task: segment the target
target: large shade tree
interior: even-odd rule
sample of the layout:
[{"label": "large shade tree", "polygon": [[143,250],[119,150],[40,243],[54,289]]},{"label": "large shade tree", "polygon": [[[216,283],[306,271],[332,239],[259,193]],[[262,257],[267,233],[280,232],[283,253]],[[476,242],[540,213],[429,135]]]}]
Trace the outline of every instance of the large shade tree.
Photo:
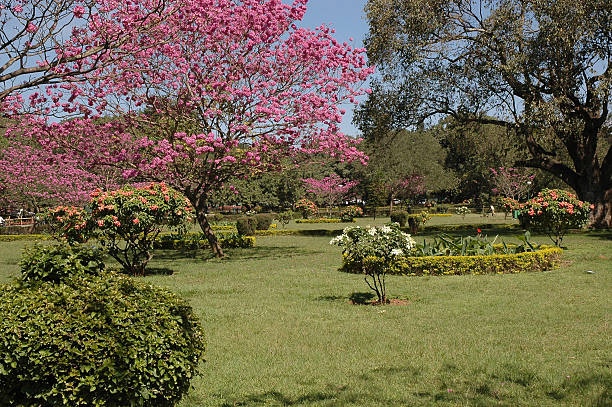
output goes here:
[{"label": "large shade tree", "polygon": [[605,0],[479,0],[369,0],[366,7],[370,30],[367,42],[368,56],[381,70],[381,76],[373,88],[373,93],[357,117],[364,132],[379,132],[383,129],[403,127],[449,115],[460,121],[496,125],[514,132],[523,140],[528,157],[517,164],[547,171],[562,180],[576,191],[581,199],[593,202],[592,223],[597,226],[612,226],[612,147],[606,140],[605,124],[610,118],[612,79],[612,2]]}]

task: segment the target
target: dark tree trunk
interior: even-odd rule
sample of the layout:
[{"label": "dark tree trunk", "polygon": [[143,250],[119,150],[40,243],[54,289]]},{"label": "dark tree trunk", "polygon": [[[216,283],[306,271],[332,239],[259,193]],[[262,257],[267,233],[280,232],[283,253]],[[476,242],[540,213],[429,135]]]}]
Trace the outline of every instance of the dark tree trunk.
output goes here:
[{"label": "dark tree trunk", "polygon": [[595,228],[612,228],[612,188],[608,188],[607,190],[603,190],[597,185],[589,185],[585,183],[577,188],[576,188],[578,196],[581,200],[587,201],[594,205],[589,221],[589,226]]},{"label": "dark tree trunk", "polygon": [[187,195],[194,207],[197,221],[201,228],[203,233],[207,240],[213,253],[217,257],[224,257],[224,253],[214,232],[206,216],[208,208],[206,197],[202,195],[195,197]]}]

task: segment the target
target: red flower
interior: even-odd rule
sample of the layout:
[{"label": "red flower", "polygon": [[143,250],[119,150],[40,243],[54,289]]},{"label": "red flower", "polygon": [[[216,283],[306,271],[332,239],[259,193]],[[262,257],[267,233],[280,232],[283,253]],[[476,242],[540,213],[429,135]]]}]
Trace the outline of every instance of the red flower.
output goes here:
[{"label": "red flower", "polygon": [[479,228],[478,227],[477,231],[480,235],[481,232],[481,229]]}]

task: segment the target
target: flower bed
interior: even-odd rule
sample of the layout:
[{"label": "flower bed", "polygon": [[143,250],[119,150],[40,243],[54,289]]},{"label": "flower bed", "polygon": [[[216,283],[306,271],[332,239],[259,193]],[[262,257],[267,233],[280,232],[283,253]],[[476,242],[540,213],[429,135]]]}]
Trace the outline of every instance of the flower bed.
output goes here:
[{"label": "flower bed", "polygon": [[[563,251],[555,247],[543,246],[542,250],[512,254],[501,254],[470,256],[439,256],[417,257],[400,257],[387,272],[388,274],[413,276],[424,275],[506,274],[518,273],[532,271],[544,271],[553,269],[558,266]],[[352,273],[362,273],[358,264],[345,255],[343,261],[342,271]]]}]

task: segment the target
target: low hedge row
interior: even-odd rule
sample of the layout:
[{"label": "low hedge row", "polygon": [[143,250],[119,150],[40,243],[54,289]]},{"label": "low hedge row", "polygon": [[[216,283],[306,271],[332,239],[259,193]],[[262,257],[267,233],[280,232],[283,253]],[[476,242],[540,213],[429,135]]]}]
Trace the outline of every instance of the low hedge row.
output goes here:
[{"label": "low hedge row", "polygon": [[53,239],[50,235],[34,234],[29,234],[15,235],[9,234],[11,235],[0,235],[0,242],[25,241],[24,240],[30,241],[43,240]]},{"label": "low hedge row", "polygon": [[[208,240],[204,239],[201,234],[195,233],[190,233],[179,239],[179,236],[171,234],[164,234],[159,236],[154,243],[154,249],[194,250],[210,247],[209,246]],[[218,237],[218,241],[222,248],[251,248],[255,246],[255,237],[251,236],[233,235]]]},{"label": "low hedge row", "polygon": [[236,230],[236,227],[233,225],[211,225],[211,229],[216,231],[219,230],[230,230],[228,231]]},{"label": "low hedge row", "polygon": [[[426,275],[507,274],[543,271],[552,269],[558,266],[562,253],[562,249],[554,247],[549,247],[533,252],[526,252],[515,254],[499,254],[484,256],[446,256],[424,257],[403,257],[387,272],[388,274],[414,276]],[[358,265],[345,256],[341,271],[352,273],[361,273]]]},{"label": "low hedge row", "polygon": [[296,219],[295,222],[298,223],[311,223],[309,224],[316,223],[348,223],[341,220],[342,219],[330,218],[317,218],[315,219]]}]

